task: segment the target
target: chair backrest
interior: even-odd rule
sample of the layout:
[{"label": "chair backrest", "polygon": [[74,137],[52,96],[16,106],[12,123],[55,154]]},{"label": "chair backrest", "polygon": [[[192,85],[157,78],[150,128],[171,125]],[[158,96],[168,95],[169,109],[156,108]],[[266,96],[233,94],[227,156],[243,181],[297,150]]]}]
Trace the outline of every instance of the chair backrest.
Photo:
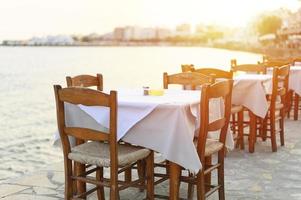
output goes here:
[{"label": "chair backrest", "polygon": [[269,59],[271,60],[268,60],[263,63],[265,65],[263,66],[270,67],[280,67],[285,65],[289,65],[294,61],[289,60],[279,59],[273,59],[275,60]]},{"label": "chair backrest", "polygon": [[80,75],[73,77],[67,76],[66,79],[68,88],[69,87],[91,87],[96,86],[98,91],[99,90],[102,91],[103,89],[103,78],[102,74],[96,74],[96,76],[86,75]]},{"label": "chair backrest", "polygon": [[266,74],[266,67],[262,64],[258,63],[260,64],[242,64],[238,65],[236,60],[234,59],[232,60],[231,61],[231,71],[236,72],[244,72],[249,73],[262,74]]},{"label": "chair backrest", "polygon": [[291,59],[293,60],[292,65],[299,65],[300,66],[301,61],[301,57],[299,57]]},{"label": "chair backrest", "polygon": [[192,64],[182,64],[181,66],[182,72],[192,72],[194,69],[194,65]]},{"label": "chair backrest", "polygon": [[[231,113],[231,102],[232,94],[233,80],[224,80],[226,81],[221,81],[211,85],[204,85],[201,92],[200,115],[200,127],[197,139],[197,151],[202,163],[204,163],[205,155],[205,150],[208,131],[216,131],[220,130],[219,141],[225,145],[226,136],[228,131],[228,127]],[[210,112],[212,112],[209,108],[209,104],[210,100],[216,98],[222,98],[224,105],[224,110],[223,117],[213,122],[209,122],[209,116]]]},{"label": "chair backrest", "polygon": [[288,91],[289,77],[290,70],[290,66],[288,65],[284,65],[286,66],[279,67],[275,67],[273,70],[273,83],[271,99],[271,109],[275,108],[277,99],[277,95],[281,97],[281,102],[285,104],[285,98]]},{"label": "chair backrest", "polygon": [[164,71],[163,78],[163,85],[164,89],[168,89],[168,86],[172,84],[185,86],[189,86],[192,88],[189,88],[193,90],[197,87],[195,86],[200,86],[204,84],[209,84],[213,83],[213,79],[211,77],[198,73],[194,73],[188,72],[180,73],[169,75],[165,72]]},{"label": "chair backrest", "polygon": [[[117,126],[117,91],[111,91],[110,94],[106,94],[100,91],[87,88],[75,87],[63,88],[59,85],[54,85],[54,89],[56,102],[57,120],[58,127],[63,149],[64,157],[66,160],[71,149],[69,138],[68,136],[72,136],[75,137],[77,145],[89,140],[98,141],[105,141],[109,142],[110,146],[110,152],[111,164],[116,165],[117,163],[117,138],[116,134]],[[99,106],[108,107],[110,111],[110,122],[109,129],[108,133],[103,132],[86,128],[74,127],[67,127],[65,120],[65,102],[73,104],[80,104],[88,106]]]}]

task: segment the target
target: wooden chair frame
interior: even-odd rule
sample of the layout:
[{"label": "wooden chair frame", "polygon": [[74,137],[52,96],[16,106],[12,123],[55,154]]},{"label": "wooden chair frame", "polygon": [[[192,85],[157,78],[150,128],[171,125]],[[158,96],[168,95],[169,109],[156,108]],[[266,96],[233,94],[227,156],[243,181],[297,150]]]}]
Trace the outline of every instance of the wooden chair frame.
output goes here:
[{"label": "wooden chair frame", "polygon": [[66,78],[67,86],[70,87],[89,87],[96,86],[98,91],[99,90],[102,91],[103,89],[103,78],[102,74],[96,74],[96,76],[86,75],[80,75],[73,77],[67,76]]},{"label": "wooden chair frame", "polygon": [[[218,190],[219,192],[219,200],[225,200],[224,185],[224,168],[225,146],[226,135],[227,135],[231,112],[231,102],[232,94],[233,80],[227,80],[216,83],[212,85],[204,85],[202,88],[202,92],[200,108],[202,112],[200,113],[200,117],[201,123],[197,140],[197,151],[200,159],[203,164],[203,169],[195,176],[183,177],[181,176],[180,180],[184,182],[188,182],[191,189],[191,184],[197,185],[197,200],[203,200]],[[210,161],[209,163],[205,155],[206,147],[206,143],[208,136],[208,131],[218,131],[220,129],[219,142],[223,144],[223,148],[218,151],[218,157],[216,165],[211,163],[211,156],[209,157]],[[224,98],[224,103],[225,109],[223,118],[217,120],[213,122],[209,122],[209,101],[213,98]],[[210,183],[209,190],[206,190],[205,183],[206,185],[206,175],[211,175],[212,170],[218,170],[218,185],[213,186]],[[188,199],[192,199],[192,196],[189,196]]]},{"label": "wooden chair frame", "polygon": [[[275,152],[277,151],[276,137],[276,133],[277,131],[275,125],[276,125],[276,121],[279,120],[280,135],[281,145],[282,147],[284,144],[284,123],[285,113],[286,95],[288,91],[288,87],[289,77],[290,65],[285,65],[287,66],[278,67],[273,69],[273,86],[272,93],[269,97],[270,103],[270,107],[268,113],[263,122],[263,128],[264,134],[263,139],[265,140],[267,138],[271,138],[272,151]],[[284,106],[279,110],[280,114],[279,118],[276,118],[276,114],[277,108],[276,110],[277,99],[280,95],[281,102]],[[270,136],[267,136],[267,131],[270,131]],[[267,127],[270,126],[270,128]]]},{"label": "wooden chair frame", "polygon": [[[62,143],[64,159],[65,177],[65,199],[69,200],[83,198],[95,191],[97,191],[98,199],[103,200],[104,198],[104,187],[110,187],[110,199],[119,199],[119,191],[127,188],[128,187],[140,187],[142,183],[144,183],[145,179],[138,179],[130,183],[118,180],[118,174],[133,166],[133,164],[124,167],[118,170],[117,139],[117,91],[111,91],[109,95],[99,91],[86,88],[71,87],[62,89],[60,85],[55,85],[54,88],[56,102],[58,127]],[[76,138],[76,144],[82,144],[88,141],[97,141],[109,143],[110,149],[110,179],[103,178],[103,167],[96,167],[82,174],[74,174],[72,160],[68,159],[68,154],[72,151],[68,135]],[[110,108],[110,119],[109,132],[107,133],[86,128],[74,127],[67,127],[65,121],[65,112],[64,101],[73,104],[80,104],[88,106],[102,106]],[[153,151],[146,159],[147,199],[153,199]],[[84,182],[96,185],[96,187],[84,193],[80,193],[76,190],[74,182],[77,181]],[[88,175],[96,171],[96,178],[93,178]]]},{"label": "wooden chair frame", "polygon": [[199,86],[204,84],[213,83],[214,80],[209,76],[203,75],[203,74],[187,72],[180,73],[169,75],[165,72],[164,71],[163,78],[163,85],[164,89],[168,89],[168,86],[172,84],[186,86],[191,86],[192,91],[193,90],[196,89],[196,86]]}]

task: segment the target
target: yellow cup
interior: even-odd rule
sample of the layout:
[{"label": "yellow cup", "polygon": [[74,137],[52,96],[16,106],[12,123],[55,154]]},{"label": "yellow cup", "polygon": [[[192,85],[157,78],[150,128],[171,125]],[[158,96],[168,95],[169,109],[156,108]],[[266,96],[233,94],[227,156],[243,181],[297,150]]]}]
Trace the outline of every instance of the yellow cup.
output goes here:
[{"label": "yellow cup", "polygon": [[160,90],[153,89],[149,90],[149,95],[154,96],[163,96],[164,94],[164,90]]}]

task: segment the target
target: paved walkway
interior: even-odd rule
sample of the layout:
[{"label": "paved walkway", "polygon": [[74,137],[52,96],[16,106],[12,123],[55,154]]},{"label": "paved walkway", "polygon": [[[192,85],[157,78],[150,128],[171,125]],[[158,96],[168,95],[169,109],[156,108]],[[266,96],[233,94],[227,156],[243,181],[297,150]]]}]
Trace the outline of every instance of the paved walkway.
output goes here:
[{"label": "paved walkway", "polygon": [[[265,200],[283,200],[287,199],[294,200],[301,200],[301,121],[287,121],[286,122],[286,142],[285,147],[279,147],[277,153],[271,153],[270,141],[264,142],[258,141],[256,145],[256,153],[250,154],[245,151],[235,150],[229,153],[226,158],[225,175],[226,199],[231,200],[252,200],[256,199]],[[0,184],[0,200],[54,200],[63,199],[64,184],[63,169],[63,163],[58,163],[46,169],[38,171],[32,174],[13,180],[9,180]],[[143,199],[145,194],[140,192],[136,189],[130,189],[121,192],[121,199]],[[163,194],[167,194],[168,190],[168,182],[155,187],[156,193]],[[186,183],[181,186],[181,196],[186,197]],[[89,199],[97,199],[92,194]],[[209,199],[218,199],[215,195]]]}]

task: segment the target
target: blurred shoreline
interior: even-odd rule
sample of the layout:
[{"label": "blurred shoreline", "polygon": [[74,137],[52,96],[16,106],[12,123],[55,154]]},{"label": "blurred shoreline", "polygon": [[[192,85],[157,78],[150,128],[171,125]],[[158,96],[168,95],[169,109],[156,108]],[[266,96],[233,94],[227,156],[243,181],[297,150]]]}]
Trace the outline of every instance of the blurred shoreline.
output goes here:
[{"label": "blurred shoreline", "polygon": [[113,41],[108,41],[104,42],[78,42],[73,44],[67,45],[62,44],[62,45],[58,44],[54,45],[35,45],[13,44],[0,44],[0,47],[198,47],[202,48],[202,47],[222,49],[230,50],[235,51],[241,51],[260,54],[266,55],[271,57],[286,58],[297,57],[301,57],[301,50],[298,48],[280,48],[275,46],[271,46],[267,47],[238,42],[214,43],[205,44],[205,43],[178,42],[174,43],[170,42],[139,42],[135,41],[133,42],[129,41],[127,42]]}]

